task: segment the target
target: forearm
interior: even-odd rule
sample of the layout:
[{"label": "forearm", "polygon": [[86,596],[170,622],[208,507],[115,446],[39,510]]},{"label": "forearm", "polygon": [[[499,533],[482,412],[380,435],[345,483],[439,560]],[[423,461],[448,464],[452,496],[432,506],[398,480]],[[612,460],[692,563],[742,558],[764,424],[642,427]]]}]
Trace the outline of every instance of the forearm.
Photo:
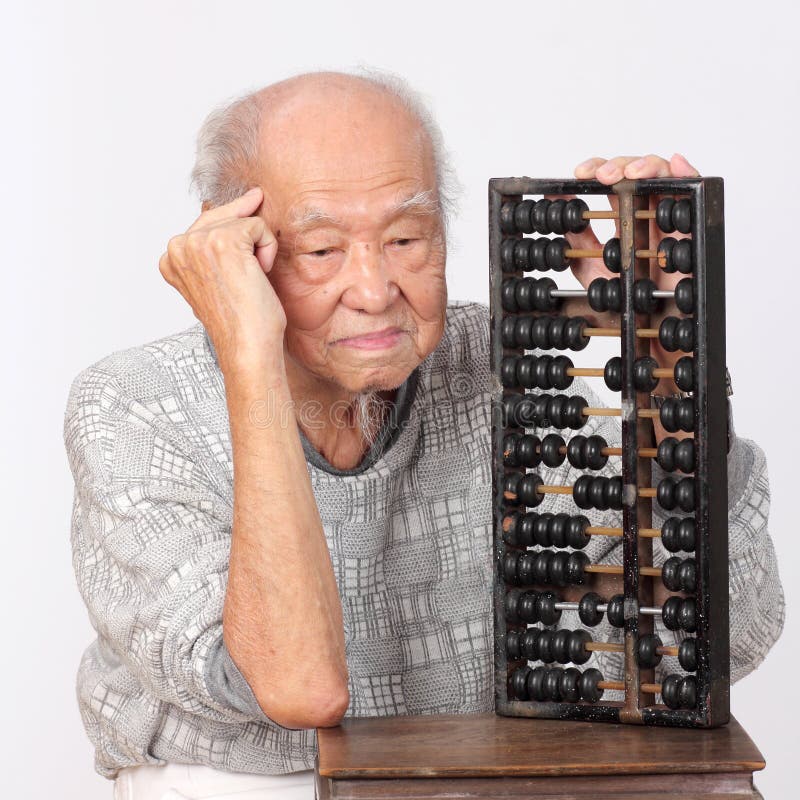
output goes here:
[{"label": "forearm", "polygon": [[266,715],[285,727],[310,727],[337,723],[348,705],[347,678],[342,614],[338,591],[300,440],[288,386],[281,365],[260,365],[227,371],[226,386],[234,465],[234,512],[228,583],[223,618],[224,640],[233,660],[247,680]]}]

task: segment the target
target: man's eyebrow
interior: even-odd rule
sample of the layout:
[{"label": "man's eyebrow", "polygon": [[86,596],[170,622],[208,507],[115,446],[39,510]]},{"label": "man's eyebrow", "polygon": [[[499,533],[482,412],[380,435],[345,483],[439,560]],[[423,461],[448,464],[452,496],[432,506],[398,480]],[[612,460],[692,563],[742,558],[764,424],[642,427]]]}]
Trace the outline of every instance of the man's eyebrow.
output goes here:
[{"label": "man's eyebrow", "polygon": [[[386,212],[385,217],[388,221],[404,214],[432,215],[440,213],[440,206],[437,195],[433,190],[422,190],[400,200]],[[291,217],[291,226],[294,233],[298,234],[310,229],[326,225],[334,227],[345,227],[345,223],[339,218],[316,207],[305,207]]]}]

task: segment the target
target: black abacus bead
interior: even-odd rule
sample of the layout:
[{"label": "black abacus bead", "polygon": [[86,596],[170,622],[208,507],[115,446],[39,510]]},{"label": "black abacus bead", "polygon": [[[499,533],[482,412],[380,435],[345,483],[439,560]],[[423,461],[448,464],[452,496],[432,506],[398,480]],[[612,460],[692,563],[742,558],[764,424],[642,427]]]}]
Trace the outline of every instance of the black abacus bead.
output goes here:
[{"label": "black abacus bead", "polygon": [[550,580],[552,553],[548,550],[544,550],[534,554],[530,554],[532,558],[531,577],[529,583],[534,583],[538,585],[547,585],[552,581]]},{"label": "black abacus bead", "polygon": [[591,540],[591,537],[585,533],[586,529],[590,526],[590,522],[588,518],[582,515],[576,515],[569,518],[567,525],[566,536],[566,542],[568,546],[576,550],[580,550],[587,546]]},{"label": "black abacus bead", "polygon": [[672,273],[677,270],[673,262],[673,251],[677,241],[674,237],[666,237],[659,242],[657,249],[658,256],[657,259],[659,266],[667,273]]},{"label": "black abacus bead", "polygon": [[539,647],[540,640],[540,634],[544,632],[536,628],[529,628],[520,635],[519,642],[520,655],[527,660],[547,660],[541,656],[543,649]]},{"label": "black abacus bead", "polygon": [[664,562],[662,569],[662,581],[667,590],[674,592],[681,590],[681,585],[678,579],[678,570],[681,564],[681,560],[677,557],[671,557]]},{"label": "black abacus bead", "polygon": [[537,488],[543,484],[542,478],[536,473],[528,473],[519,481],[518,496],[523,505],[530,507],[536,507],[542,502],[544,495],[538,493]]},{"label": "black abacus bead", "polygon": [[565,252],[569,247],[569,243],[562,237],[551,239],[546,247],[545,254],[545,264],[546,268],[556,271],[563,271],[569,266],[570,260],[565,256]]},{"label": "black abacus bead", "polygon": [[505,616],[508,622],[515,623],[520,622],[519,609],[519,602],[521,594],[520,589],[512,589],[505,594],[504,603]]},{"label": "black abacus bead", "polygon": [[553,633],[551,641],[551,653],[554,661],[563,664],[570,662],[570,636],[571,632],[567,629],[560,629]]},{"label": "black abacus bead", "polygon": [[592,435],[586,439],[584,450],[584,455],[587,469],[598,470],[603,468],[606,464],[609,457],[601,452],[608,446],[603,437],[596,435]]},{"label": "black abacus bead", "polygon": [[672,215],[672,210],[675,204],[675,200],[671,198],[664,198],[658,202],[656,210],[656,223],[660,230],[665,233],[671,233],[675,231]]},{"label": "black abacus bead", "polygon": [[587,422],[587,417],[582,414],[583,410],[588,407],[587,401],[583,398],[579,396],[572,396],[567,398],[564,408],[565,426],[575,430],[580,429]]},{"label": "black abacus bead", "polygon": [[[509,347],[522,347],[528,349],[532,347],[531,334],[531,328],[536,318],[531,316],[523,316],[519,317],[509,317],[503,320],[503,345]],[[506,336],[506,322],[513,322],[513,332],[510,327]],[[512,344],[505,344],[508,340]]]},{"label": "black abacus bead", "polygon": [[545,417],[550,421],[551,426],[559,429],[568,426],[564,416],[564,408],[568,399],[566,395],[558,394],[552,396],[548,396],[548,400]]},{"label": "black abacus bead", "polygon": [[542,235],[546,235],[551,232],[547,224],[547,213],[551,201],[545,199],[541,199],[535,203],[531,215],[531,221],[535,232]]},{"label": "black abacus bead", "polygon": [[504,477],[503,484],[503,493],[506,503],[510,505],[520,505],[519,492],[519,483],[522,477],[521,473],[509,473]]},{"label": "black abacus bead", "polygon": [[582,585],[585,579],[585,568],[590,562],[588,555],[581,551],[576,551],[568,554],[562,553],[567,556],[565,574],[566,582],[571,585]]},{"label": "black abacus bead", "polygon": [[559,466],[563,463],[565,456],[559,452],[560,448],[564,445],[564,440],[558,434],[549,434],[541,441],[540,448],[541,461],[550,468]]},{"label": "black abacus bead", "polygon": [[694,266],[693,252],[692,248],[693,244],[691,239],[682,239],[677,241],[672,249],[671,257],[674,268],[682,274],[691,274]]},{"label": "black abacus bead", "polygon": [[566,513],[559,513],[554,515],[550,521],[549,528],[549,535],[551,546],[558,548],[565,548],[567,544],[566,528],[570,518]]},{"label": "black abacus bead", "polygon": [[528,590],[521,593],[518,598],[516,606],[516,611],[520,620],[529,624],[533,624],[539,622],[538,607],[538,592],[532,590]]},{"label": "black abacus bead", "polygon": [[680,565],[677,571],[677,580],[681,591],[691,594],[695,592],[697,588],[696,571],[696,562],[690,558],[683,561]]},{"label": "black abacus bead", "polygon": [[549,318],[549,338],[551,343],[551,347],[558,350],[563,350],[567,348],[567,343],[565,333],[566,325],[569,318],[562,316]]},{"label": "black abacus bead", "polygon": [[602,621],[603,614],[598,611],[597,607],[602,601],[599,595],[594,592],[588,592],[581,597],[578,610],[579,616],[582,623],[590,627],[594,627]]},{"label": "black abacus bead", "polygon": [[528,512],[530,513],[520,514],[517,524],[518,533],[517,538],[521,546],[529,547],[534,543],[533,536],[533,531],[538,514],[534,512]]},{"label": "black abacus bead", "polygon": [[513,220],[516,231],[522,233],[531,233],[533,230],[530,215],[534,205],[534,201],[530,200],[524,200],[516,204],[513,214]]},{"label": "black abacus bead", "polygon": [[501,205],[500,214],[500,225],[502,233],[512,234],[517,232],[514,217],[517,203],[511,202],[506,202]]},{"label": "black abacus bead", "polygon": [[509,685],[512,695],[519,700],[524,701],[528,699],[527,684],[528,675],[531,671],[528,667],[524,666],[514,670],[509,680]]},{"label": "black abacus bead", "polygon": [[503,462],[506,467],[516,467],[521,466],[517,456],[517,442],[521,437],[519,434],[514,433],[505,435],[503,442]]},{"label": "black abacus bead", "polygon": [[553,667],[548,669],[542,681],[542,693],[546,700],[555,701],[560,701],[561,697],[560,690],[560,684],[562,673],[562,669]]},{"label": "black abacus bead", "polygon": [[678,658],[680,666],[687,672],[695,672],[698,666],[697,651],[697,642],[695,638],[689,637],[682,640],[678,648]]},{"label": "black abacus bead", "polygon": [[656,651],[662,646],[662,641],[656,634],[645,634],[639,638],[637,648],[637,662],[640,667],[644,669],[656,668],[662,659],[662,655]]},{"label": "black abacus bead", "polygon": [[656,283],[649,279],[640,279],[634,283],[634,310],[639,313],[650,314],[656,311],[659,307],[660,303],[660,299],[655,297],[654,293],[657,289]]},{"label": "black abacus bead", "polygon": [[526,687],[526,692],[529,699],[535,701],[541,701],[547,698],[543,694],[542,683],[546,672],[546,668],[540,666],[532,670],[527,674]]},{"label": "black abacus bead", "polygon": [[687,709],[692,709],[696,707],[697,701],[697,684],[694,676],[690,675],[683,677],[680,683],[678,692],[680,707]]},{"label": "black abacus bead", "polygon": [[604,680],[601,672],[594,668],[590,668],[582,673],[579,683],[580,693],[582,699],[587,702],[592,703],[598,702],[602,697],[604,690],[598,687],[598,684]]},{"label": "black abacus bead", "polygon": [[608,270],[614,273],[619,273],[621,268],[621,251],[620,240],[617,238],[610,238],[605,244],[603,248],[603,260],[604,264]]},{"label": "black abacus bead", "polygon": [[570,317],[565,327],[564,334],[568,349],[575,351],[583,350],[589,343],[590,337],[584,336],[583,331],[588,325],[588,321],[583,317]]},{"label": "black abacus bead", "polygon": [[622,292],[621,283],[619,278],[608,279],[605,288],[606,300],[606,304],[609,311],[620,312],[622,308]]},{"label": "black abacus bead", "polygon": [[693,478],[686,477],[680,480],[675,487],[675,499],[678,507],[682,510],[688,512],[693,511],[695,507],[695,484]]},{"label": "black abacus bead", "polygon": [[539,515],[533,527],[533,533],[534,543],[542,547],[551,547],[550,532],[550,521],[553,515],[548,512]]},{"label": "black abacus bead", "polygon": [[634,362],[634,370],[633,374],[634,384],[634,388],[639,392],[652,392],[658,385],[659,379],[654,376],[653,372],[658,366],[656,360],[650,356],[646,356],[638,359]]},{"label": "black abacus bead", "polygon": [[661,541],[666,550],[673,553],[682,550],[679,534],[679,527],[681,518],[677,517],[669,517],[663,523],[661,529]]},{"label": "black abacus bead", "polygon": [[579,684],[581,673],[578,669],[571,667],[564,670],[561,675],[560,692],[563,700],[569,702],[576,702],[580,700],[580,689]]},{"label": "black abacus bead", "polygon": [[604,381],[607,387],[613,391],[621,391],[622,385],[622,364],[621,357],[616,356],[609,359],[604,368]]},{"label": "black abacus bead", "polygon": [[600,476],[592,477],[592,482],[589,489],[589,501],[592,507],[601,510],[606,510],[610,507],[607,498],[607,484],[606,479]]},{"label": "black abacus bead", "polygon": [[[695,413],[694,412],[694,403],[692,398],[683,398],[678,401],[678,407],[677,420],[681,430],[685,432],[692,432],[694,428]],[[691,510],[689,507],[683,510]]]},{"label": "black abacus bead", "polygon": [[501,327],[501,340],[503,348],[514,348],[518,346],[517,342],[516,329],[518,318],[510,317],[506,317],[502,320]]},{"label": "black abacus bead", "polygon": [[616,510],[621,510],[623,505],[623,481],[621,476],[615,476],[607,479],[606,488],[606,501],[609,508]]},{"label": "black abacus bead", "polygon": [[573,499],[576,505],[582,509],[588,509],[592,507],[589,497],[589,493],[592,483],[592,477],[588,475],[583,475],[578,477],[573,487]]},{"label": "black abacus bead", "polygon": [[503,358],[500,369],[501,382],[504,387],[511,388],[518,385],[517,372],[517,357],[512,356]]},{"label": "black abacus bead", "polygon": [[520,465],[531,468],[538,466],[541,460],[541,456],[539,451],[540,445],[540,441],[538,437],[534,435],[527,434],[520,436],[516,442],[516,458]]},{"label": "black abacus bead", "polygon": [[518,257],[518,261],[526,266],[519,267],[522,269],[544,271],[546,268],[546,252],[549,241],[549,239],[539,238],[535,239],[521,240],[529,242],[528,247],[522,251]]},{"label": "black abacus bead", "polygon": [[521,636],[519,631],[511,630],[506,633],[506,653],[509,659],[516,660],[523,658],[523,653],[521,647]]},{"label": "black abacus bead", "polygon": [[508,312],[517,312],[519,309],[516,299],[516,285],[517,279],[512,278],[504,281],[501,290],[501,303],[504,310]]},{"label": "black abacus bead", "polygon": [[659,505],[666,510],[671,510],[675,508],[677,503],[676,496],[676,491],[677,481],[667,476],[658,483],[656,498]]},{"label": "black abacus bead", "polygon": [[561,614],[561,610],[556,608],[555,604],[559,601],[553,592],[546,591],[540,593],[537,600],[538,608],[538,615],[542,624],[547,625],[553,625],[559,621]]},{"label": "black abacus bead", "polygon": [[591,651],[587,650],[586,645],[592,641],[592,637],[587,630],[578,629],[570,633],[568,643],[568,661],[577,664],[583,664],[587,662],[591,656]]},{"label": "black abacus bead", "polygon": [[563,551],[559,551],[551,554],[549,569],[549,577],[552,584],[559,587],[563,587],[567,585],[567,564],[571,554]]},{"label": "black abacus bead", "polygon": [[501,567],[502,567],[502,576],[504,581],[513,585],[518,583],[517,571],[518,553],[514,552],[508,552],[504,555]]},{"label": "black abacus bead", "polygon": [[534,424],[540,427],[545,427],[550,426],[549,415],[551,404],[551,396],[545,394],[536,397],[532,400],[533,408],[533,414]]},{"label": "black abacus bead", "polygon": [[690,552],[696,550],[696,537],[695,520],[691,517],[686,517],[681,519],[678,528],[678,540],[683,551]]},{"label": "black abacus bead", "polygon": [[608,310],[608,305],[606,299],[606,279],[602,278],[596,278],[591,282],[587,291],[587,300],[593,311],[600,312],[604,312]]},{"label": "black abacus bead", "polygon": [[684,234],[690,233],[692,228],[692,212],[690,199],[681,199],[675,203],[672,209],[672,223],[677,231]]},{"label": "black abacus bead", "polygon": [[520,359],[517,365],[517,371],[516,371],[518,383],[525,388],[541,388],[545,389],[549,388],[548,377],[548,370],[549,364],[552,360],[552,356],[548,355],[541,356],[527,356]]},{"label": "black abacus bead", "polygon": [[675,301],[677,306],[680,311],[686,314],[690,314],[694,313],[695,302],[694,299],[694,288],[693,279],[688,277],[680,280],[675,288]]},{"label": "black abacus bead", "polygon": [[566,200],[562,199],[552,200],[547,212],[547,220],[548,228],[554,233],[560,236],[566,232],[563,222],[563,216],[566,205]]},{"label": "black abacus bead", "polygon": [[616,594],[608,601],[607,608],[607,617],[609,622],[612,626],[620,628],[624,627],[625,622],[624,603],[624,594]]},{"label": "black abacus bead", "polygon": [[690,318],[683,318],[678,321],[675,330],[675,338],[676,348],[684,352],[690,352],[694,350],[695,337],[694,334],[694,321]]},{"label": "black abacus bead", "polygon": [[566,446],[567,452],[567,459],[571,465],[577,469],[586,469],[586,459],[584,453],[584,446],[586,441],[586,437],[579,435],[575,435],[569,439]]},{"label": "black abacus bead", "polygon": [[656,461],[663,470],[670,473],[676,469],[675,447],[679,441],[674,437],[666,437],[658,444]]},{"label": "black abacus bead", "polygon": [[517,580],[519,585],[525,586],[534,583],[535,572],[537,565],[537,557],[535,553],[526,552],[518,555],[517,568]]},{"label": "black abacus bead", "polygon": [[695,467],[695,444],[693,438],[686,438],[681,440],[675,445],[674,452],[674,458],[677,469],[688,474],[693,472]]},{"label": "black abacus bead", "polygon": [[536,317],[531,325],[530,332],[530,344],[537,349],[551,349],[550,330],[550,317]]},{"label": "black abacus bead", "polygon": [[573,198],[567,202],[563,209],[562,220],[562,225],[566,232],[579,233],[585,230],[590,224],[589,220],[583,218],[583,214],[589,210],[589,208],[585,201],[579,198]]},{"label": "black abacus bead", "polygon": [[679,320],[677,317],[665,317],[659,325],[659,342],[662,348],[669,352],[677,351],[676,330]]},{"label": "black abacus bead", "polygon": [[688,598],[682,599],[678,598],[680,602],[678,609],[677,618],[678,628],[691,633],[696,631],[697,625],[697,608],[694,598]]},{"label": "black abacus bead", "polygon": [[514,272],[518,270],[515,258],[515,246],[517,240],[511,239],[504,239],[501,245],[501,264],[503,272]]},{"label": "black abacus bead", "polygon": [[516,304],[519,309],[525,311],[531,311],[536,310],[536,301],[535,291],[538,285],[537,279],[531,278],[522,278],[520,279],[515,279],[515,292]]},{"label": "black abacus bead", "polygon": [[691,398],[668,398],[663,403],[659,411],[659,416],[662,426],[669,432],[675,432],[681,430],[688,432],[692,431],[694,427],[694,406]]},{"label": "black abacus bead", "polygon": [[671,674],[664,677],[661,686],[661,693],[664,704],[669,708],[674,710],[680,708],[680,689],[681,677],[676,674]]},{"label": "black abacus bead", "polygon": [[549,381],[553,388],[560,391],[566,389],[572,384],[574,379],[572,375],[567,374],[567,370],[574,367],[572,360],[564,355],[555,356],[549,366]]},{"label": "black abacus bead", "polygon": [[503,522],[503,540],[508,546],[517,547],[525,546],[521,538],[520,531],[520,524],[522,515],[517,512],[505,516]]},{"label": "black abacus bead", "polygon": [[679,617],[682,604],[682,598],[675,596],[667,598],[662,607],[662,622],[667,629],[673,631],[681,629],[681,622]]}]

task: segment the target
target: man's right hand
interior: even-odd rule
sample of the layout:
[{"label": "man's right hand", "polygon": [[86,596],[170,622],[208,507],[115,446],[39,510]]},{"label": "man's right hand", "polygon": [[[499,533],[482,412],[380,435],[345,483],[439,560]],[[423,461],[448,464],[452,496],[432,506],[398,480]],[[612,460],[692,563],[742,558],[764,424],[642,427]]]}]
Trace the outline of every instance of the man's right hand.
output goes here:
[{"label": "man's right hand", "polygon": [[287,323],[284,310],[267,276],[273,265],[277,249],[277,241],[262,218],[254,215],[264,198],[262,190],[256,187],[228,204],[204,211],[185,233],[172,238],[158,264],[162,277],[182,295],[204,326],[213,343],[223,372],[263,361],[270,357],[274,363],[282,363],[284,331]]}]

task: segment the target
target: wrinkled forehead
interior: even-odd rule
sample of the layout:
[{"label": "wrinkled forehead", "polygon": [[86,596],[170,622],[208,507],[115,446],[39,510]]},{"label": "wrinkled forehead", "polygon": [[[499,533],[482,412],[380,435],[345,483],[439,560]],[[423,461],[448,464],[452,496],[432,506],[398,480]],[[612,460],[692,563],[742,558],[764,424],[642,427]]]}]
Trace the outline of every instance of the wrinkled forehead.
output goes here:
[{"label": "wrinkled forehead", "polygon": [[420,192],[435,192],[436,172],[431,144],[419,121],[398,103],[387,98],[368,97],[336,103],[327,98],[322,102],[296,102],[272,116],[267,114],[261,137],[261,163],[263,171],[259,178],[275,210],[285,213],[291,208],[295,211],[309,198],[347,199],[377,197],[401,201]]}]

